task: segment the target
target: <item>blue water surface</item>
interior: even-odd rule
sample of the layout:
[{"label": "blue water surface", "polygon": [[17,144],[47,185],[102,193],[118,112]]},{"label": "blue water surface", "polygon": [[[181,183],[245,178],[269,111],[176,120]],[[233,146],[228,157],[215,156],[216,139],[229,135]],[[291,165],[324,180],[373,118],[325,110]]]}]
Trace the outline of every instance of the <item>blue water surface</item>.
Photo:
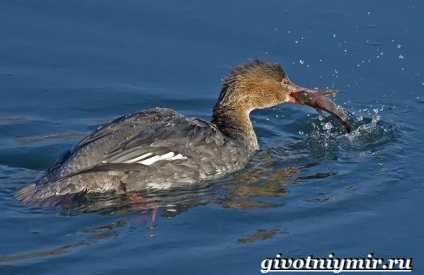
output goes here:
[{"label": "blue water surface", "polygon": [[[146,1],[78,0],[70,1],[36,0],[2,0],[0,4],[0,274],[203,274],[260,274],[262,260],[280,253],[288,257],[325,256],[333,252],[338,257],[366,257],[369,252],[380,258],[398,257],[413,258],[414,273],[422,274],[424,253],[423,215],[424,203],[423,159],[424,73],[423,1],[298,1]],[[294,83],[311,88],[334,88],[340,91],[334,100],[348,112],[356,130],[347,135],[335,119],[318,114],[314,109],[286,104],[269,109],[256,111],[251,114],[261,148],[245,169],[205,186],[188,190],[146,194],[143,201],[136,203],[118,197],[96,196],[89,198],[89,202],[74,209],[38,208],[23,205],[12,196],[16,190],[34,180],[61,154],[83,137],[111,119],[138,110],[157,106],[173,108],[187,115],[209,119],[220,90],[221,81],[232,66],[246,62],[250,57],[281,63]]]}]

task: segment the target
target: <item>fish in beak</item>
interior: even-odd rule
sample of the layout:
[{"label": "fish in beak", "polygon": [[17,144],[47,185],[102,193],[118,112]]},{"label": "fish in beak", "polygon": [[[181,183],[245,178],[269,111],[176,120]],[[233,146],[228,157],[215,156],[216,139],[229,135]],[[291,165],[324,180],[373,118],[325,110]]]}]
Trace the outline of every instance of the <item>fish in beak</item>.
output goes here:
[{"label": "fish in beak", "polygon": [[352,127],[349,122],[347,116],[344,111],[340,108],[332,101],[327,97],[330,95],[334,96],[337,95],[337,91],[333,90],[314,90],[302,87],[294,84],[286,75],[281,82],[284,85],[288,88],[289,92],[289,102],[303,105],[307,105],[312,107],[319,111],[325,111],[331,114],[336,117],[339,121],[345,128],[348,134],[352,131]]},{"label": "fish in beak", "polygon": [[327,97],[330,95],[335,96],[337,93],[337,91],[331,90],[313,90],[305,88],[300,87],[295,85],[295,90],[290,93],[290,102],[299,104],[303,105],[307,105],[321,111],[321,110],[329,113],[336,117],[340,123],[344,126],[348,134],[352,131],[352,127],[349,122],[347,116],[344,111],[340,108],[332,101]]}]

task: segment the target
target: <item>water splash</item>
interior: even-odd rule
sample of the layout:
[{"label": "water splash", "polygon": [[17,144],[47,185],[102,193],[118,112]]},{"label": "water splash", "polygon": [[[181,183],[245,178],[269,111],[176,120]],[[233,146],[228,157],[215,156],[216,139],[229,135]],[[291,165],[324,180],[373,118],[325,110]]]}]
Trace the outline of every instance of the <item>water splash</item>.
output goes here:
[{"label": "water splash", "polygon": [[340,125],[330,116],[325,117],[319,116],[319,122],[313,122],[314,130],[310,135],[310,142],[313,142],[314,146],[324,150],[337,150],[340,146],[344,149],[365,149],[374,148],[387,142],[394,139],[396,135],[396,128],[394,124],[391,124],[381,119],[381,115],[386,107],[382,106],[377,107],[372,107],[366,108],[362,108],[347,114],[354,130],[349,134],[346,133],[341,125]]}]

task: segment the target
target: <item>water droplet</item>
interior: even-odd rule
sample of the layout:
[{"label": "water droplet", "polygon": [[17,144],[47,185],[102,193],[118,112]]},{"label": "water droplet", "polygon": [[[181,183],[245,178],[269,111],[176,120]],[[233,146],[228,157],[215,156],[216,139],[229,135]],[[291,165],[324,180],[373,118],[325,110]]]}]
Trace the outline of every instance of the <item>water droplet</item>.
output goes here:
[{"label": "water droplet", "polygon": [[402,47],[401,44],[398,44],[397,47],[398,49]]},{"label": "water droplet", "polygon": [[333,34],[334,39],[336,36],[336,34]]},{"label": "water droplet", "polygon": [[401,53],[398,58],[400,59],[404,59],[404,57]]},{"label": "water droplet", "polygon": [[328,122],[324,124],[323,129],[325,130],[329,130],[333,128],[333,125],[329,122]]},{"label": "water droplet", "polygon": [[296,40],[295,43],[298,44],[298,40]]},{"label": "water droplet", "polygon": [[302,131],[297,132],[301,135],[303,135],[305,133]]},{"label": "water droplet", "polygon": [[303,65],[304,64],[304,60],[300,59],[299,62],[299,63]]}]

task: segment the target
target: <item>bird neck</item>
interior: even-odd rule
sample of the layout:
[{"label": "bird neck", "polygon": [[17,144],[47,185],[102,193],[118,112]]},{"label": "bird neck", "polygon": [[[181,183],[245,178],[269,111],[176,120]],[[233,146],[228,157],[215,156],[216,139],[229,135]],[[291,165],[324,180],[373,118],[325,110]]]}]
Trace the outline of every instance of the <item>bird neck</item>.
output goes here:
[{"label": "bird neck", "polygon": [[242,145],[245,146],[249,154],[249,155],[253,155],[259,148],[259,147],[256,135],[254,131],[252,123],[249,117],[250,110],[245,108],[238,108],[238,106],[227,106],[218,102],[214,109],[213,113],[212,122],[223,134]]}]

